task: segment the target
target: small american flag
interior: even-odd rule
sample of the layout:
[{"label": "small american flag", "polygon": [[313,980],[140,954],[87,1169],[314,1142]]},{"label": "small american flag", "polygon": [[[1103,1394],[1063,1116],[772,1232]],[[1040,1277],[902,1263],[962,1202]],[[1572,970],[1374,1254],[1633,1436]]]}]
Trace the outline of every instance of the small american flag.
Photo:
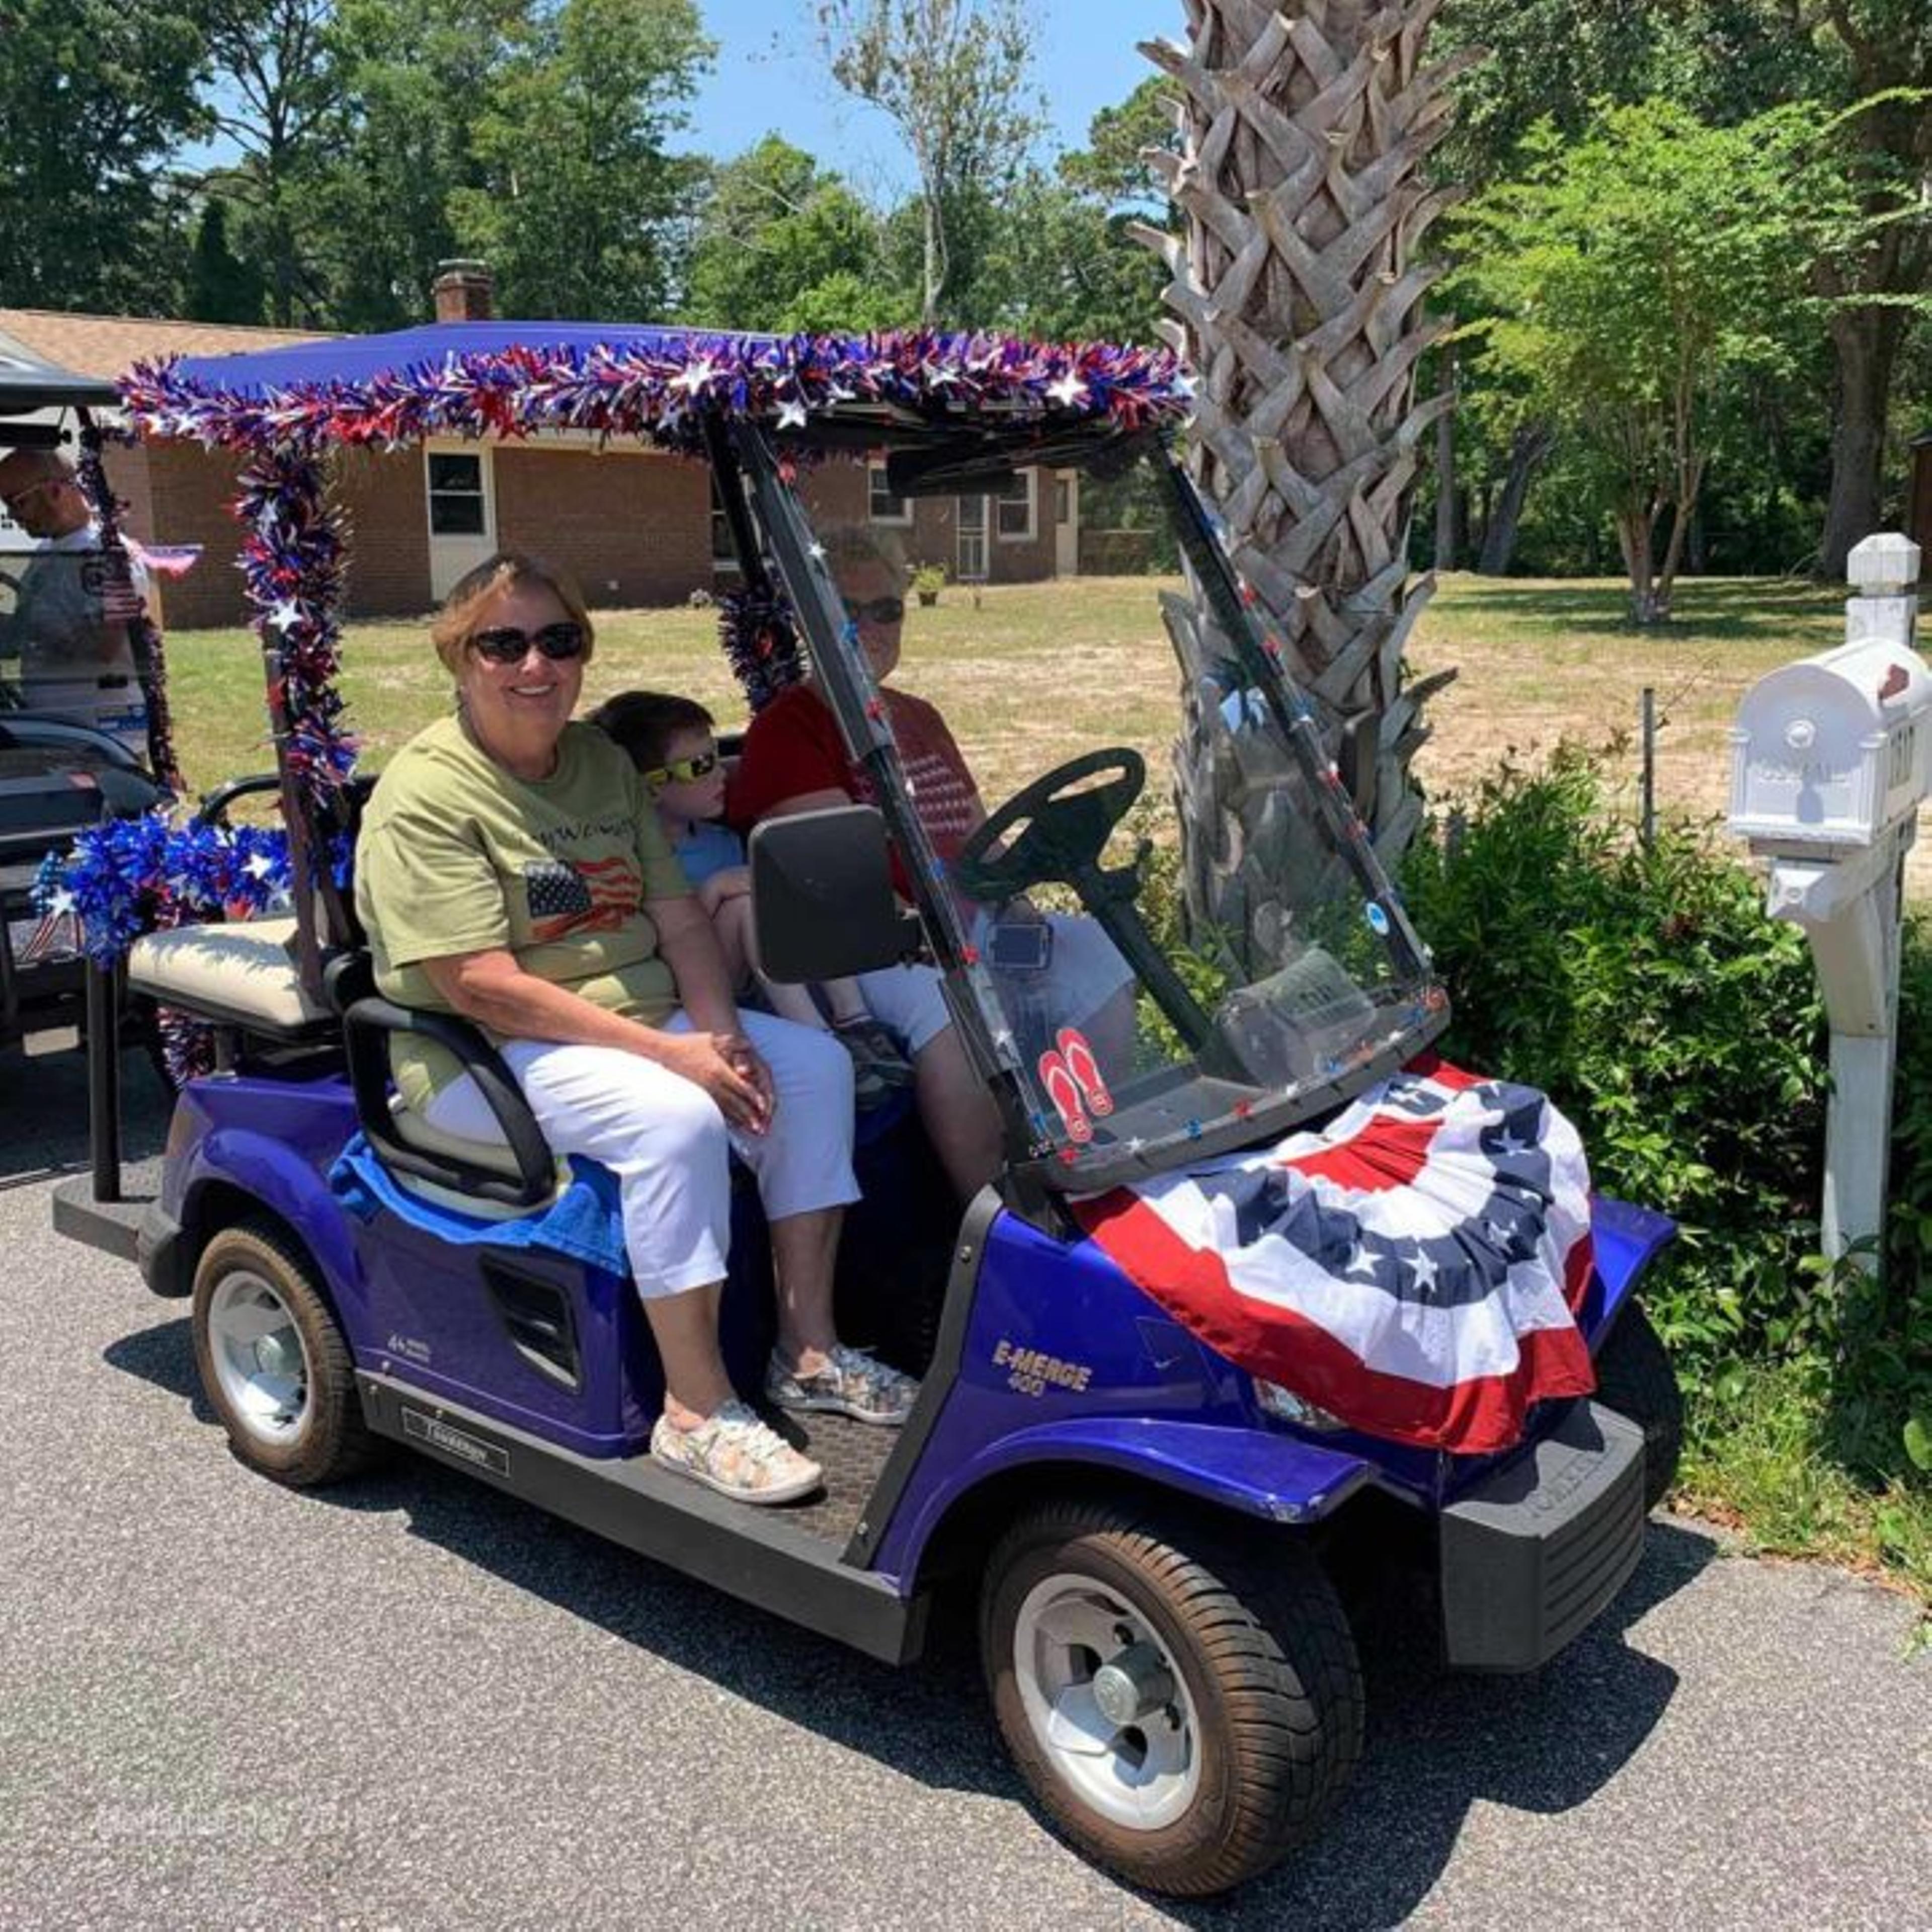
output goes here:
[{"label": "small american flag", "polygon": [[26,967],[74,957],[80,951],[80,930],[77,916],[71,909],[47,912],[20,944],[16,957],[16,965]]},{"label": "small american flag", "polygon": [[641,902],[642,874],[632,860],[620,856],[575,866],[554,859],[528,862],[524,875],[533,939],[538,943],[551,943],[574,931],[614,929],[637,911]]},{"label": "small american flag", "polygon": [[130,536],[124,538],[124,548],[131,559],[152,574],[172,578],[184,576],[200,560],[203,548],[198,544],[171,545],[146,545],[140,543]]}]

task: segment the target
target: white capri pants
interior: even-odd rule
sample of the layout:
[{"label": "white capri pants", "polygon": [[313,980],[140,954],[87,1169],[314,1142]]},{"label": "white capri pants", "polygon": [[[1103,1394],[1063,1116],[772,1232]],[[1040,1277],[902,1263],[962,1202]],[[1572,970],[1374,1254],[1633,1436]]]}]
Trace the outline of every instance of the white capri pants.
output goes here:
[{"label": "white capri pants", "polygon": [[[769,1221],[850,1204],[860,1196],[851,1164],[854,1117],[853,1061],[844,1046],[827,1034],[749,1010],[740,1014],[741,1025],[771,1070],[776,1102],[768,1132],[758,1136],[728,1125],[718,1106],[701,1088],[653,1062],[614,1048],[516,1040],[500,1050],[552,1149],[562,1154],[580,1154],[610,1168],[618,1177],[627,1250],[639,1294],[646,1299],[682,1293],[724,1277],[730,1235],[730,1156],[735,1152],[754,1174]],[[432,1126],[466,1138],[500,1141],[502,1133],[473,1082],[465,1075],[436,1094],[424,1112]],[[694,1024],[682,1008],[662,1024],[665,1032],[692,1031]]]},{"label": "white capri pants", "polygon": [[[1084,916],[1048,913],[1045,920],[1054,933],[1048,969],[1038,976],[992,970],[994,979],[1012,1016],[1036,1006],[1053,1024],[1086,1025],[1117,994],[1134,982],[1133,971],[1096,921]],[[943,976],[938,969],[922,964],[886,968],[856,976],[856,982],[870,1013],[899,1037],[909,1055],[916,1056],[952,1022],[943,993]],[[993,920],[983,913],[974,922],[974,940],[983,946]]]}]

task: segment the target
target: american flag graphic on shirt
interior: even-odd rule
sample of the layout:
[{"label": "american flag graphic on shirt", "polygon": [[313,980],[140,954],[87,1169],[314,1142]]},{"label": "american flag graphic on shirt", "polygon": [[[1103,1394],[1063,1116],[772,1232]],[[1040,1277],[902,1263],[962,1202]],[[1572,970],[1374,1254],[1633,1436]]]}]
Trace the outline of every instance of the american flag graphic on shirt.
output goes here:
[{"label": "american flag graphic on shirt", "polygon": [[638,910],[641,902],[642,875],[633,860],[621,855],[574,865],[555,860],[528,862],[524,872],[534,942],[550,944],[575,932],[616,929]]}]

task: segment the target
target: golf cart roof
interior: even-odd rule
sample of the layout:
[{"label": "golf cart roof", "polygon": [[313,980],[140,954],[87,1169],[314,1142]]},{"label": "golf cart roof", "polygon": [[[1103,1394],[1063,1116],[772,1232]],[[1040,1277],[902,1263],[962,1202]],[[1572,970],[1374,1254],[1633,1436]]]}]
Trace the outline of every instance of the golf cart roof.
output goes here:
[{"label": "golf cart roof", "polygon": [[0,331],[0,417],[28,414],[48,409],[65,407],[113,408],[121,399],[114,383],[72,371],[46,360],[11,335]]},{"label": "golf cart roof", "polygon": [[434,435],[519,438],[538,431],[566,430],[639,439],[689,452],[703,447],[704,418],[722,415],[757,422],[782,446],[854,450],[951,438],[1030,463],[1078,463],[1185,412],[1190,386],[1171,352],[1100,344],[1041,344],[998,335],[911,331],[856,336],[774,336],[586,322],[496,321],[427,326],[386,334],[326,340],[244,354],[137,364],[121,385],[132,418],[142,433],[237,448],[410,445]]}]

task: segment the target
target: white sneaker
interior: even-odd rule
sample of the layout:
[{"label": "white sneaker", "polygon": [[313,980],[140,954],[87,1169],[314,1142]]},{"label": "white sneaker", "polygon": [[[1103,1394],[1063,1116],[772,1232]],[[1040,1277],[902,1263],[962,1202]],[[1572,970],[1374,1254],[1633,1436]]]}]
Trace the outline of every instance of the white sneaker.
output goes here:
[{"label": "white sneaker", "polygon": [[681,1430],[662,1414],[651,1432],[650,1454],[659,1463],[735,1499],[756,1504],[780,1504],[803,1496],[820,1486],[824,1477],[820,1466],[798,1452],[744,1402],[734,1398],[692,1430]]},{"label": "white sneaker", "polygon": [[840,1414],[866,1423],[897,1426],[904,1423],[916,1399],[920,1385],[915,1379],[880,1362],[865,1352],[838,1343],[828,1353],[825,1366],[808,1374],[787,1365],[775,1352],[768,1368],[764,1391],[770,1402],[789,1410]]}]

